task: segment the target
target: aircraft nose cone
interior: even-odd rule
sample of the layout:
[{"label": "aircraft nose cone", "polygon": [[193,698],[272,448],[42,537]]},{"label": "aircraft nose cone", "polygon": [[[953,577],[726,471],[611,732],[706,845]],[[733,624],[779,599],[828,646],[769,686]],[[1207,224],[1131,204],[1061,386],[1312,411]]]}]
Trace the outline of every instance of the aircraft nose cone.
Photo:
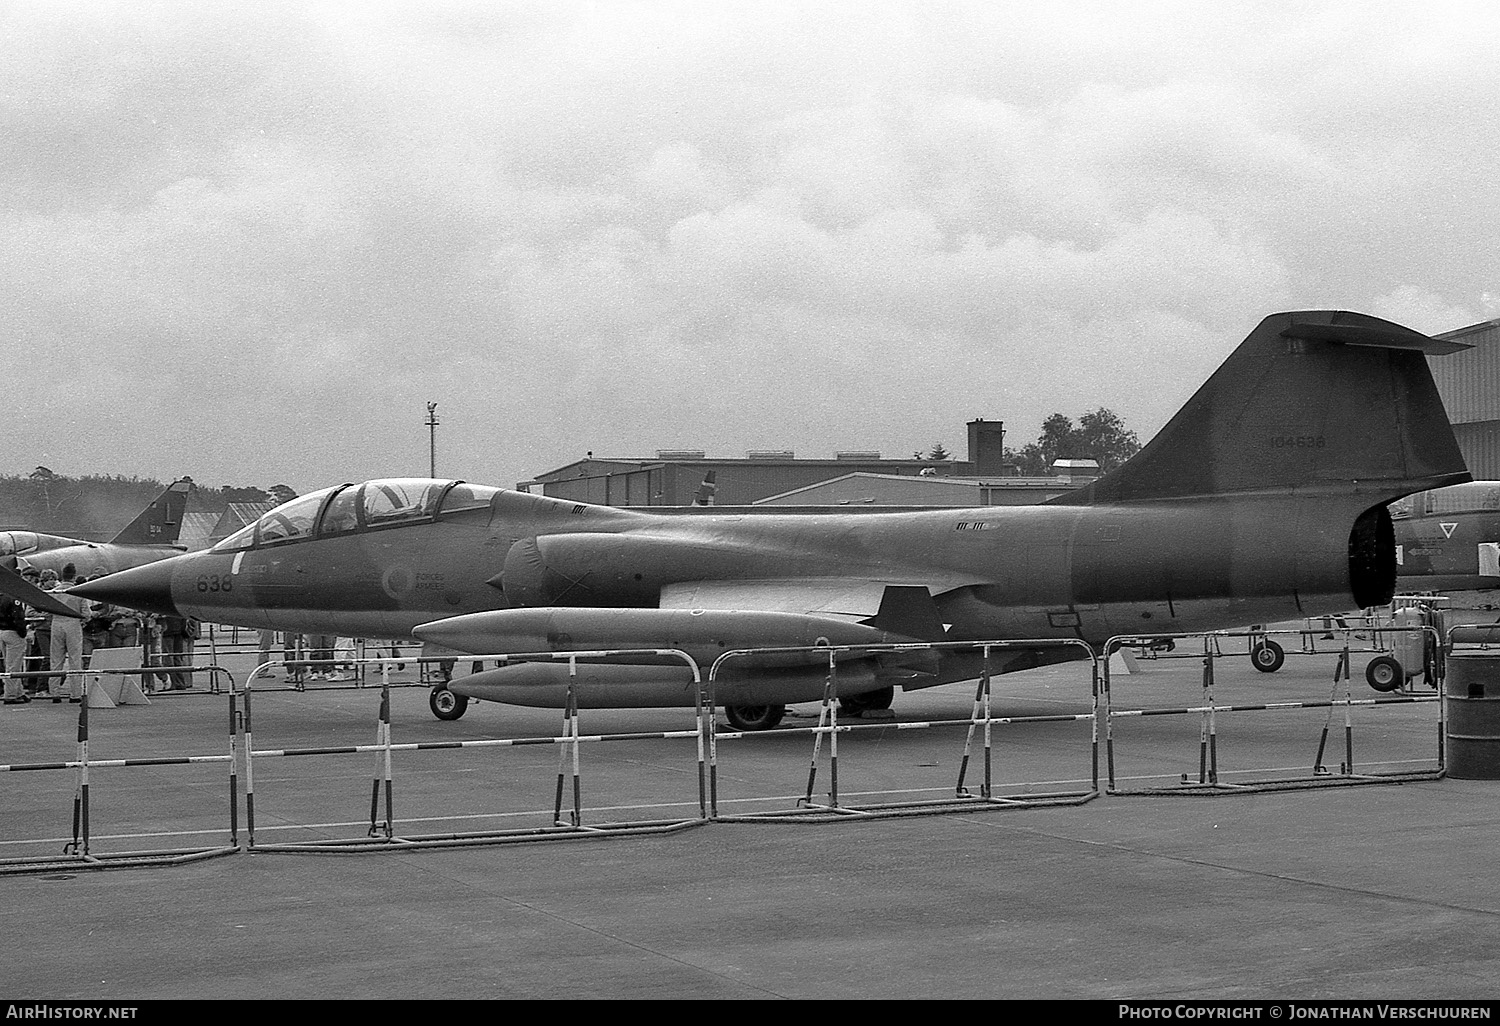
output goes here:
[{"label": "aircraft nose cone", "polygon": [[148,612],[174,616],[182,616],[173,600],[171,586],[174,568],[168,559],[110,574],[100,579],[73,586],[70,593],[82,596],[92,601],[102,601]]}]

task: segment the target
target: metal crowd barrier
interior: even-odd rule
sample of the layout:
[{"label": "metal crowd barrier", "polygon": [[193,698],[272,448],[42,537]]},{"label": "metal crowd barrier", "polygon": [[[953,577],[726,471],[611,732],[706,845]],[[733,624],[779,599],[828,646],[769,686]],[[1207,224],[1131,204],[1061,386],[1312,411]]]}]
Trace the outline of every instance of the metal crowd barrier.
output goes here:
[{"label": "metal crowd barrier", "polygon": [[[828,667],[817,726],[806,728],[778,728],[769,731],[709,733],[710,817],[721,822],[797,822],[833,818],[869,818],[926,815],[1005,808],[1082,804],[1098,796],[1098,660],[1091,646],[1076,638],[977,642],[944,642],[853,646],[824,646],[730,650],[718,656],[709,671],[707,700],[711,708],[719,704],[717,690],[722,669],[733,660],[776,654],[805,654],[826,656]],[[983,657],[971,714],[968,719],[886,722],[854,726],[838,722],[838,657],[942,650],[978,650]],[[838,742],[840,734],[867,731],[928,729],[967,726],[953,797],[856,805],[839,800]],[[805,792],[794,810],[728,815],[718,811],[717,742],[721,740],[757,739],[792,734],[810,734],[814,742]],[[997,794],[993,778],[993,727],[1050,722],[1086,722],[1092,724],[1090,788],[1074,791]],[[991,657],[996,650],[1078,648],[1090,665],[1092,708],[1089,713],[994,717],[991,710]],[[983,780],[977,796],[965,786],[977,731],[982,730]],[[829,749],[829,787],[827,803],[813,801],[823,742],[826,735]]]},{"label": "metal crowd barrier", "polygon": [[[1242,638],[1263,639],[1268,636],[1302,634],[1297,630],[1275,631],[1258,630],[1242,632],[1218,632],[1159,635],[1176,639],[1201,639],[1203,643],[1202,702],[1198,705],[1143,709],[1117,709],[1108,658],[1117,650],[1140,643],[1139,636],[1115,636],[1106,643],[1101,661],[1104,665],[1103,682],[1104,737],[1107,759],[1107,793],[1114,795],[1139,794],[1220,794],[1439,779],[1445,774],[1444,728],[1441,678],[1435,695],[1407,693],[1391,697],[1354,699],[1350,682],[1350,650],[1346,647],[1338,652],[1329,699],[1220,705],[1214,698],[1215,661],[1224,658],[1217,644],[1224,639]],[[1281,712],[1300,709],[1324,709],[1328,713],[1307,775],[1247,777],[1230,782],[1220,773],[1217,717],[1228,713]],[[1177,786],[1136,788],[1124,787],[1116,774],[1116,720],[1162,716],[1196,716],[1200,719],[1197,780],[1183,773]],[[1438,705],[1435,760],[1432,767],[1408,771],[1357,771],[1353,743],[1353,709],[1433,703]],[[1336,775],[1324,762],[1335,710],[1343,711],[1344,758]],[[1434,627],[1383,628],[1391,632],[1419,633],[1438,641]]]},{"label": "metal crowd barrier", "polygon": [[[713,725],[712,707],[704,708],[700,669],[690,655],[675,648],[558,652],[493,654],[463,657],[477,661],[567,661],[570,669],[562,736],[394,744],[391,726],[389,668],[398,658],[368,660],[382,666],[383,684],[375,744],[293,749],[255,749],[253,741],[250,680],[268,664],[261,664],[247,681],[243,727],[248,850],[323,854],[401,850],[420,847],[449,847],[674,832],[707,822],[705,740]],[[522,747],[538,745],[558,745],[559,762],[551,824],[539,827],[437,834],[397,834],[394,812],[392,755],[396,752]],[[273,844],[256,843],[254,768],[255,759],[357,754],[376,755],[377,765],[372,784],[369,827],[365,837]],[[697,818],[617,822],[585,823],[582,796],[581,750],[584,744],[631,740],[697,739],[699,814]],[[692,671],[698,687],[697,725],[693,730],[597,735],[582,735],[573,681],[579,659],[603,658],[628,654],[683,661]],[[565,819],[564,796],[570,782],[571,804]],[[384,795],[384,817],[380,815],[382,788]]]},{"label": "metal crowd barrier", "polygon": [[[92,759],[89,753],[90,729],[87,689],[79,702],[76,760],[52,762],[0,764],[0,773],[75,770],[75,790],[72,808],[72,838],[57,855],[0,858],[0,874],[38,873],[88,869],[120,868],[183,863],[239,852],[238,830],[237,729],[239,720],[233,675],[220,666],[172,667],[173,672],[188,673],[207,672],[214,683],[221,674],[229,680],[229,725],[227,754],[197,755],[146,758]],[[151,767],[220,763],[228,767],[228,844],[200,847],[104,852],[96,851],[91,835],[91,770]],[[6,676],[29,677],[103,673],[127,675],[159,673],[159,666],[94,670],[14,673]]]},{"label": "metal crowd barrier", "polygon": [[[381,668],[381,697],[374,744],[256,750],[251,713],[255,677],[283,661],[262,663],[241,686],[219,665],[68,671],[118,674],[209,673],[216,689],[219,673],[229,678],[229,754],[91,761],[88,752],[88,702],[79,705],[79,758],[66,762],[0,765],[0,772],[71,769],[77,771],[73,840],[58,857],[0,859],[0,872],[34,872],[186,861],[239,851],[238,760],[243,757],[248,850],[261,851],[349,853],[673,832],[708,822],[805,822],[938,814],[989,809],[1083,804],[1100,795],[1100,747],[1104,745],[1108,794],[1213,794],[1439,778],[1444,771],[1441,693],[1355,700],[1349,688],[1349,650],[1340,650],[1329,700],[1221,705],[1214,700],[1214,666],[1223,639],[1256,639],[1303,632],[1257,630],[1152,636],[1203,640],[1203,702],[1175,708],[1116,709],[1109,662],[1114,652],[1143,642],[1140,636],[1116,636],[1098,654],[1081,640],[1055,639],[735,650],[718,656],[705,677],[689,653],[674,649],[625,649],[562,653],[502,653],[462,656],[462,662],[567,661],[570,669],[561,735],[397,744],[393,736],[390,701],[391,665],[413,659],[387,656],[363,661]],[[537,827],[434,834],[400,832],[395,812],[393,758],[396,752],[517,747],[556,745],[559,755],[551,822]],[[200,763],[227,763],[230,780],[228,846],[106,853],[94,852],[90,832],[90,769]],[[257,759],[364,754],[375,758],[366,836],[280,844],[256,843],[254,766]],[[980,671],[968,718],[852,724],[839,722],[839,657],[960,649],[979,652]],[[585,822],[582,784],[583,746],[614,741],[690,739],[697,745],[698,816],[633,822]],[[651,656],[690,667],[697,688],[696,723],[692,730],[583,735],[574,685],[578,661],[623,656]],[[966,727],[952,797],[853,805],[840,796],[838,746],[841,733],[934,729]],[[828,661],[817,725],[758,732],[718,731],[716,717],[724,668],[737,659],[796,652]],[[1309,776],[1228,782],[1219,769],[1218,715],[1325,708],[1328,715]],[[777,738],[810,735],[813,749],[804,793],[792,810],[753,814],[722,814],[718,775],[718,741]],[[995,717],[992,707],[992,660],[1010,649],[1077,647],[1090,668],[1091,712]],[[1091,726],[1087,788],[1031,793],[1027,782],[995,783],[995,727],[1088,720]],[[1115,719],[1195,715],[1201,720],[1197,781],[1184,774],[1178,787],[1127,790],[1116,775]],[[1439,701],[1437,760],[1434,768],[1402,773],[1356,771],[1353,746],[1354,708]],[[1344,759],[1336,775],[1322,763],[1336,710],[1344,711]],[[826,736],[828,752],[828,800],[813,800]],[[982,758],[983,771],[977,794],[969,790],[967,777],[975,757]],[[1404,630],[1435,633],[1430,626]]]}]

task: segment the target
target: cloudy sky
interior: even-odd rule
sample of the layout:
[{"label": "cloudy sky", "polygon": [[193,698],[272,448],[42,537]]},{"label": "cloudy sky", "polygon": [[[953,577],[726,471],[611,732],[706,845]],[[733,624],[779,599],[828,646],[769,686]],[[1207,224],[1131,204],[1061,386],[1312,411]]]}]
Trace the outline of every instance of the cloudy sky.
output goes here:
[{"label": "cloudy sky", "polygon": [[505,486],[579,458],[697,447],[723,457],[776,448],[812,457],[865,448],[900,457],[939,441],[963,455],[967,419],[1004,419],[1014,445],[1034,438],[1045,415],[1111,407],[1146,440],[1265,313],[1294,308],[1348,307],[1436,332],[1499,316],[1500,4],[1467,3],[665,2],[68,3],[0,1],[0,351],[6,355],[1,473],[119,474],[296,488],[427,472],[426,401],[438,401],[438,474]]}]

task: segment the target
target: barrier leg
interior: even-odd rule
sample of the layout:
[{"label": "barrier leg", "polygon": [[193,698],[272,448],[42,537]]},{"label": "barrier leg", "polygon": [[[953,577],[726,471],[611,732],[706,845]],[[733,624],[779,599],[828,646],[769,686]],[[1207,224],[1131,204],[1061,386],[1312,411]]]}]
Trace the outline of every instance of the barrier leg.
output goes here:
[{"label": "barrier leg", "polygon": [[837,717],[838,703],[836,669],[836,660],[830,652],[829,661],[829,690],[831,699],[829,720],[830,726],[830,804],[833,809],[839,808],[838,791],[838,730]]},{"label": "barrier leg", "polygon": [[1116,788],[1116,779],[1113,737],[1112,697],[1110,683],[1111,679],[1109,663],[1110,651],[1106,644],[1102,666],[1102,684],[1104,711],[1107,782],[1108,789],[1113,792]]},{"label": "barrier leg", "polygon": [[985,761],[984,783],[981,789],[981,797],[989,798],[991,774],[990,755],[991,725],[989,721],[989,650],[986,646],[981,676],[977,685],[971,711],[971,717],[962,753],[955,793],[958,798],[970,797],[970,793],[964,785],[976,729],[982,721],[984,727],[983,741]]},{"label": "barrier leg", "polygon": [[706,691],[703,682],[699,681],[696,697],[696,735],[699,801],[700,807],[700,819],[706,819],[708,814],[706,751],[705,710]]},{"label": "barrier leg", "polygon": [[[378,829],[377,820],[379,804],[382,765],[381,752],[376,751],[375,770],[372,781],[369,822],[367,836],[376,837]],[[375,741],[377,748],[383,747],[387,741],[388,692],[384,692],[382,696],[377,722],[377,735]]]},{"label": "barrier leg", "polygon": [[245,786],[247,826],[247,846],[253,850],[255,844],[254,837],[255,822],[254,816],[253,751],[253,739],[251,709],[251,699],[252,691],[248,680],[244,695],[244,708],[242,726],[242,740],[245,764]]},{"label": "barrier leg", "polygon": [[1326,775],[1328,771],[1323,763],[1334,706],[1337,700],[1337,691],[1340,680],[1347,677],[1349,658],[1347,639],[1344,647],[1341,651],[1334,675],[1328,712],[1321,734],[1312,772],[1315,776]]},{"label": "barrier leg", "polygon": [[82,832],[82,854],[86,856],[90,854],[90,818],[88,761],[89,721],[87,703],[79,702],[78,730],[80,757],[80,777]]},{"label": "barrier leg", "polygon": [[1344,716],[1345,720],[1345,739],[1346,757],[1344,767],[1344,775],[1354,775],[1354,763],[1352,751],[1352,695],[1347,654],[1346,650],[1343,669],[1345,688]]},{"label": "barrier leg", "polygon": [[708,745],[709,775],[709,800],[710,818],[717,818],[717,752],[716,685],[711,675],[707,685],[707,694],[705,716]]},{"label": "barrier leg", "polygon": [[238,818],[237,743],[237,696],[232,681],[229,696],[229,722],[228,743],[229,761],[228,765],[229,779],[229,802],[231,847],[238,847]]},{"label": "barrier leg", "polygon": [[1208,745],[1209,751],[1208,782],[1212,785],[1218,785],[1217,758],[1216,713],[1213,693],[1214,679],[1214,662],[1211,655],[1205,662],[1205,677],[1204,684],[1207,709]]},{"label": "barrier leg", "polygon": [[388,841],[393,838],[393,786],[392,755],[393,731],[390,710],[388,682],[383,688],[382,702],[385,738],[384,743],[385,814],[385,836]]},{"label": "barrier leg", "polygon": [[832,708],[832,691],[834,683],[832,672],[834,657],[830,652],[830,671],[825,680],[825,687],[817,725],[805,796],[799,804],[806,806],[811,806],[817,769],[826,725],[830,722],[830,716]]},{"label": "barrier leg", "polygon": [[564,727],[563,737],[567,739],[560,747],[560,757],[554,807],[554,826],[562,826],[562,804],[565,782],[568,771],[569,753],[571,748],[571,761],[573,804],[571,815],[571,825],[577,827],[581,824],[580,737],[578,722],[578,712],[574,679],[576,675],[576,662],[570,659],[570,675],[565,704]]}]

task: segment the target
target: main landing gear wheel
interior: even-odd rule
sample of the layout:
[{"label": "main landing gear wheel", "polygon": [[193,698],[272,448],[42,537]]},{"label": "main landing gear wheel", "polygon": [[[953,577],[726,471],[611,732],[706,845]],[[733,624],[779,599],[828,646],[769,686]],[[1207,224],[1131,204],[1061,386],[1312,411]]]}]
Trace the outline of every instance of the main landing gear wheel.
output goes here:
[{"label": "main landing gear wheel", "polygon": [[895,690],[893,685],[877,690],[840,698],[840,710],[847,715],[858,716],[868,711],[876,711],[889,709],[893,702]]},{"label": "main landing gear wheel", "polygon": [[1405,681],[1405,672],[1399,661],[1392,657],[1381,655],[1371,660],[1366,669],[1366,680],[1370,687],[1378,692],[1392,692],[1398,690]]},{"label": "main landing gear wheel", "polygon": [[1253,647],[1250,653],[1252,665],[1261,672],[1272,673],[1280,669],[1284,662],[1284,650],[1276,642],[1269,640],[1262,640]]},{"label": "main landing gear wheel", "polygon": [[468,696],[455,694],[445,686],[433,687],[430,693],[429,700],[430,709],[438,719],[448,721],[459,719],[466,711],[469,700]]},{"label": "main landing gear wheel", "polygon": [[732,726],[741,731],[756,731],[769,730],[777,726],[782,720],[785,713],[785,705],[776,704],[759,706],[724,706],[725,717]]}]

